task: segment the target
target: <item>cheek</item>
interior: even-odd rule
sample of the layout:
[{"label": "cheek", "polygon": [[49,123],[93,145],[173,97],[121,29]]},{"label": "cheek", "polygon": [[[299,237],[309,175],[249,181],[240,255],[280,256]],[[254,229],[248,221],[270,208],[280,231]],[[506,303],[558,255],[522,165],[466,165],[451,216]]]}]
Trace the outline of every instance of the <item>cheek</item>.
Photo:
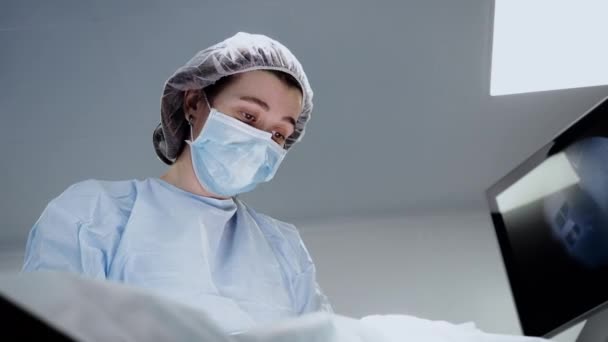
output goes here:
[{"label": "cheek", "polygon": [[200,134],[204,126],[204,121],[200,120],[198,122],[194,124],[192,133],[193,135],[193,139],[196,139]]},{"label": "cheek", "polygon": [[207,111],[200,113],[199,116],[200,119],[196,120],[193,127],[192,128],[193,140],[197,138],[200,134],[208,117],[209,112]]}]

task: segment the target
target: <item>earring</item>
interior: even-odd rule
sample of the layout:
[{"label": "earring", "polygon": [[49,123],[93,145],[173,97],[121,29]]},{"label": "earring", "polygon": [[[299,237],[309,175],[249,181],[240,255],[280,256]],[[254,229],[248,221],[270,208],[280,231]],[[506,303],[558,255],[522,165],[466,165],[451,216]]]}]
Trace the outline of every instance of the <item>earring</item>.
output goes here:
[{"label": "earring", "polygon": [[190,130],[190,141],[194,141],[193,134],[193,128],[194,116],[192,115],[188,115],[187,120]]}]

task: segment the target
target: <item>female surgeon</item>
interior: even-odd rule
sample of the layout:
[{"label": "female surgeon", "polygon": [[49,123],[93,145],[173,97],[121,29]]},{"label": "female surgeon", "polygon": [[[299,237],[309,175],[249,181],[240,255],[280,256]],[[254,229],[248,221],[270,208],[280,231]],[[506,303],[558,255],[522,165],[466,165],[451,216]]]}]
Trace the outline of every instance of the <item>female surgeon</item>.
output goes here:
[{"label": "female surgeon", "polygon": [[260,324],[315,311],[331,311],[331,307],[316,282],[314,265],[295,227],[257,212],[238,198],[239,194],[253,190],[260,183],[270,181],[291,147],[302,138],[305,126],[311,115],[313,93],[300,63],[284,45],[263,35],[240,33],[199,52],[166,81],[161,101],[161,120],[152,137],[157,156],[170,167],[160,178],[120,181],[87,180],[73,185],[49,203],[29,234],[23,271],[46,270],[76,272],[92,278],[105,279],[142,287],[204,311],[227,332],[243,331]]}]

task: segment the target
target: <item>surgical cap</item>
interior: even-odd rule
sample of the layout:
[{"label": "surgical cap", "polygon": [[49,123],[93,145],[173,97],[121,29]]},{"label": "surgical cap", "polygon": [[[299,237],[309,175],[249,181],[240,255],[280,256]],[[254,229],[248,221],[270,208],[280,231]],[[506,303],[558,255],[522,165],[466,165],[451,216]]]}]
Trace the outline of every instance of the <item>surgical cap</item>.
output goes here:
[{"label": "surgical cap", "polygon": [[161,160],[167,164],[173,164],[184,146],[185,141],[189,136],[189,127],[182,109],[184,92],[188,90],[202,89],[217,82],[222,77],[254,70],[277,70],[291,75],[298,81],[303,94],[302,108],[297,121],[294,133],[286,139],[285,148],[288,149],[303,137],[306,124],[310,118],[313,106],[312,102],[313,92],[301,64],[291,52],[283,45],[277,41],[263,35],[239,32],[235,35],[210,47],[198,52],[193,58],[180,68],[166,81],[161,100],[161,122],[153,132],[153,141],[156,153]]}]

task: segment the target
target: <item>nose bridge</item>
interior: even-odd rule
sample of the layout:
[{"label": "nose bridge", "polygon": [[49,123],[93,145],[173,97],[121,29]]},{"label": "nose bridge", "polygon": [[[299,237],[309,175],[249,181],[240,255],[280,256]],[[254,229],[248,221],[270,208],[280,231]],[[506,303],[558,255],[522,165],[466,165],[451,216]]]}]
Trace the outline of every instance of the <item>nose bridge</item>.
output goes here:
[{"label": "nose bridge", "polygon": [[262,115],[262,117],[256,123],[255,127],[259,130],[263,131],[267,133],[272,133],[273,122],[269,120],[268,115]]},{"label": "nose bridge", "polygon": [[281,124],[281,120],[282,116],[280,113],[276,112],[275,106],[271,106],[268,110],[263,110],[261,116],[258,121],[259,127],[257,128],[270,133],[274,130],[273,128]]},{"label": "nose bridge", "polygon": [[271,108],[269,111],[264,111],[262,115],[261,114],[254,126],[258,130],[270,134],[269,139],[282,149],[284,149],[284,141],[280,142],[276,141],[274,137],[274,133],[278,132],[285,136],[285,141],[290,133],[289,129],[281,129],[278,127],[286,127],[291,125],[282,119],[284,115],[282,113],[274,112],[273,113]]}]

